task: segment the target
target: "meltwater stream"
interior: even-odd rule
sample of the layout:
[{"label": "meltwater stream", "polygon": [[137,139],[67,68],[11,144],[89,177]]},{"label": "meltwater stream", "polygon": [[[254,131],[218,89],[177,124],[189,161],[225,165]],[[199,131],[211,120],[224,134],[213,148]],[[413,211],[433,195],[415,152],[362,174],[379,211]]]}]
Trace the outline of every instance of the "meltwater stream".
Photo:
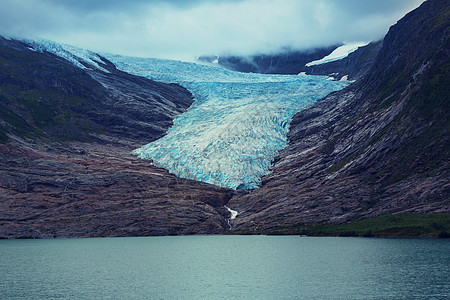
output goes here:
[{"label": "meltwater stream", "polygon": [[[154,165],[168,170],[179,177],[196,180],[234,189],[253,189],[258,187],[262,176],[268,174],[272,162],[278,151],[287,146],[287,136],[290,121],[295,113],[309,106],[319,99],[334,91],[344,88],[349,82],[330,81],[324,76],[288,75],[272,75],[234,72],[218,67],[178,61],[147,58],[139,58],[116,55],[101,54],[114,63],[117,68],[132,74],[167,83],[177,83],[187,88],[193,94],[195,101],[188,111],[177,117],[173,126],[163,138],[136,149],[133,153],[144,159],[151,159]],[[27,41],[34,49],[50,51],[71,61],[81,68],[86,67],[78,61],[84,61],[101,69],[101,58],[91,51],[47,41]]]}]

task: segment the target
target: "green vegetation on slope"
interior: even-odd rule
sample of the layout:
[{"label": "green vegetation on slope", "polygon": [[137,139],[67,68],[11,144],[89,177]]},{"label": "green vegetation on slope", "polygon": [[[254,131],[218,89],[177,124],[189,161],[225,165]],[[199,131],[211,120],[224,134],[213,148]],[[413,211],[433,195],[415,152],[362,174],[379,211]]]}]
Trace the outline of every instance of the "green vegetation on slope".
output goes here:
[{"label": "green vegetation on slope", "polygon": [[[450,60],[445,53],[446,49],[450,48],[450,37],[443,42],[443,47],[427,54],[429,63],[417,62],[413,68],[407,68],[408,64],[405,57],[389,69],[389,73],[384,76],[385,80],[373,94],[375,105],[370,109],[369,113],[386,108],[404,98],[405,100],[403,109],[389,124],[382,128],[372,137],[368,138],[364,147],[337,162],[327,170],[328,174],[335,173],[370,147],[392,136],[397,136],[398,143],[393,145],[391,152],[393,159],[381,161],[384,166],[375,173],[370,174],[368,178],[368,184],[373,184],[382,178],[381,185],[385,187],[403,180],[412,176],[418,177],[429,176],[438,169],[443,169],[448,162],[450,143],[448,138],[450,126],[450,119],[448,115],[450,110],[448,92],[450,88]],[[327,148],[334,149],[337,138]],[[409,84],[410,80],[417,77],[418,80]],[[424,68],[423,73],[416,71]]]},{"label": "green vegetation on slope", "polygon": [[4,143],[8,141],[8,136],[6,135],[6,131],[4,127],[0,126],[0,143]]},{"label": "green vegetation on slope", "polygon": [[[420,87],[410,98],[400,116],[396,118],[391,126],[398,126],[398,123],[412,115],[413,124],[425,124],[426,126],[419,134],[413,135],[410,140],[402,145],[395,153],[397,159],[389,162],[383,169],[382,172],[389,173],[390,176],[386,178],[385,184],[392,184],[412,175],[419,176],[427,176],[445,164],[449,155],[449,142],[448,137],[450,125],[450,119],[448,118],[449,106],[448,92],[450,89],[450,61],[448,58],[445,62],[432,66],[424,75],[425,79],[420,83]],[[378,173],[377,176],[381,178],[384,174]]]},{"label": "green vegetation on slope", "polygon": [[[7,139],[6,132],[11,131],[20,136],[33,137],[44,137],[40,132],[30,125],[21,117],[0,103],[0,121],[2,121],[10,126],[12,130],[8,130],[4,126],[0,126],[0,142],[5,142]],[[1,93],[0,95],[0,101],[1,99]]]},{"label": "green vegetation on slope", "polygon": [[102,129],[86,116],[95,107],[97,99],[94,93],[100,85],[83,72],[64,61],[47,54],[29,51],[20,47],[26,47],[16,42],[10,42],[19,48],[0,46],[0,144],[8,141],[7,133],[28,138],[56,138],[62,140],[73,140],[88,141],[90,133],[99,133]]},{"label": "green vegetation on slope", "polygon": [[424,214],[419,214],[411,213],[409,214],[388,215],[367,219],[363,219],[341,224],[299,224],[295,226],[272,231],[264,233],[268,234],[295,234],[315,236],[349,236],[372,237],[439,237],[446,238],[450,237],[450,213]]}]

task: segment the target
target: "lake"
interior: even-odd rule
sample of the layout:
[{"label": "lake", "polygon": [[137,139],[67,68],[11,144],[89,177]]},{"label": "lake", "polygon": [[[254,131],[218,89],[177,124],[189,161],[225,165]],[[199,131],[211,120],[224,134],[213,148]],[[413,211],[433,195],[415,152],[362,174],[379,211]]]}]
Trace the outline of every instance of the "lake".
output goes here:
[{"label": "lake", "polygon": [[80,239],[14,240],[0,240],[0,299],[6,299],[412,299],[448,299],[450,295],[450,241],[439,239],[393,239],[281,236],[187,236],[181,237],[100,238]]}]

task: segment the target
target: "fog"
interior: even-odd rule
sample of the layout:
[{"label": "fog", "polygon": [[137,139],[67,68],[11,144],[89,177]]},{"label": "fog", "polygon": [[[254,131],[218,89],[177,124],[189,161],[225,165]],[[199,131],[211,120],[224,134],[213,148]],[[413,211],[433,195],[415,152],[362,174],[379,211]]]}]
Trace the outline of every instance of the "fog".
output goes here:
[{"label": "fog", "polygon": [[343,42],[365,42],[381,39],[387,32],[389,27],[411,10],[420,5],[424,0],[382,0],[372,1],[350,0],[236,0],[209,1],[201,0],[182,1],[144,0],[119,1],[101,0],[97,1],[81,0],[2,0],[0,14],[0,34],[12,37],[43,38],[94,50],[133,56],[166,58],[186,60],[192,60],[201,55],[221,55],[228,54],[247,55],[259,53],[274,53],[283,48],[304,49],[330,45]]}]

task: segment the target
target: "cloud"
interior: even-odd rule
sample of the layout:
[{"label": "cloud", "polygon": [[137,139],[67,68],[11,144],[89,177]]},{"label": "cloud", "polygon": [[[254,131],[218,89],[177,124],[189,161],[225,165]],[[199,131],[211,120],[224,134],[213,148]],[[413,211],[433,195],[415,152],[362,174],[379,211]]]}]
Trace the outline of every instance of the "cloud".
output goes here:
[{"label": "cloud", "polygon": [[379,39],[387,32],[388,28],[405,14],[419,5],[424,0],[383,0],[371,1],[349,0],[235,0],[209,1],[204,0],[176,1],[155,0],[151,1],[135,0],[122,1],[96,0],[2,0],[2,8],[0,12],[0,33],[11,36],[40,37],[94,50],[136,56],[172,58],[188,60],[200,55],[209,54],[237,54],[244,55],[262,52],[275,52],[283,48],[303,49],[334,44],[342,42],[367,41]]}]

